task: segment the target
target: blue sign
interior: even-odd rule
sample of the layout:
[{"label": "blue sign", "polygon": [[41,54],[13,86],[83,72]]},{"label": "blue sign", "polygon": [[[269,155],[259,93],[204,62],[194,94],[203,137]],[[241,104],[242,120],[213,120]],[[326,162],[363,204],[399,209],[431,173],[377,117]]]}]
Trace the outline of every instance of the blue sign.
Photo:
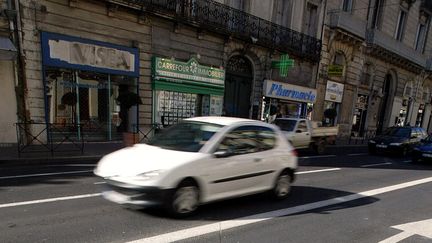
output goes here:
[{"label": "blue sign", "polygon": [[281,99],[290,100],[308,103],[314,103],[316,100],[317,92],[316,90],[301,86],[293,85],[287,83],[277,82],[269,80],[264,80],[264,96]]},{"label": "blue sign", "polygon": [[47,66],[60,67],[81,70],[92,71],[111,74],[139,77],[139,49],[133,48],[97,41],[75,37],[45,32],[41,32],[42,56],[43,65]]}]

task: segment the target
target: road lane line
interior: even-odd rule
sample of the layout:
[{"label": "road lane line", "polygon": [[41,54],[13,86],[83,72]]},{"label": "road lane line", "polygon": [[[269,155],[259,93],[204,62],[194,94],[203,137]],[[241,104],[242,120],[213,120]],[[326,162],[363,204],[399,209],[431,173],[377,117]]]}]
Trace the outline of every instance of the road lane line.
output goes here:
[{"label": "road lane line", "polygon": [[370,164],[359,166],[363,168],[378,166],[386,165],[390,165],[393,163],[389,162],[384,163]]},{"label": "road lane line", "polygon": [[368,155],[368,153],[354,153],[350,154],[346,154],[349,156],[359,156]]},{"label": "road lane line", "polygon": [[0,180],[3,179],[23,178],[34,177],[49,176],[56,175],[71,174],[86,173],[93,172],[93,170],[82,170],[80,171],[76,171],[62,172],[48,173],[32,174],[22,175],[10,176],[6,176],[0,177]]},{"label": "road lane line", "polygon": [[69,200],[87,198],[101,196],[101,193],[95,193],[93,194],[87,194],[72,196],[63,197],[53,198],[44,199],[28,201],[12,203],[2,204],[0,204],[0,208],[14,207],[18,206],[29,205],[45,203],[50,202],[62,201]]},{"label": "road lane line", "polygon": [[283,209],[253,215],[236,219],[228,220],[190,228],[145,238],[139,239],[135,241],[131,241],[128,243],[136,243],[171,242],[183,240],[190,238],[199,236],[230,229],[233,228],[270,220],[274,218],[308,211],[329,206],[348,202],[359,199],[378,195],[414,186],[432,182],[432,177],[422,179],[403,183],[395,185],[366,191],[341,197],[330,199]]},{"label": "road lane line", "polygon": [[54,164],[52,165],[48,165],[48,167],[94,167],[98,164]]},{"label": "road lane line", "polygon": [[297,172],[294,174],[303,174],[316,173],[323,172],[334,171],[341,170],[341,168],[332,168],[328,169],[322,169],[318,170],[304,171]]},{"label": "road lane line", "polygon": [[106,184],[106,182],[95,182],[94,184],[96,185],[101,184]]},{"label": "road lane line", "polygon": [[321,158],[327,158],[336,157],[336,155],[320,155],[316,156],[303,156],[298,158],[304,159],[308,159]]},{"label": "road lane line", "polygon": [[401,162],[405,163],[411,163],[413,161],[411,160],[405,160]]}]

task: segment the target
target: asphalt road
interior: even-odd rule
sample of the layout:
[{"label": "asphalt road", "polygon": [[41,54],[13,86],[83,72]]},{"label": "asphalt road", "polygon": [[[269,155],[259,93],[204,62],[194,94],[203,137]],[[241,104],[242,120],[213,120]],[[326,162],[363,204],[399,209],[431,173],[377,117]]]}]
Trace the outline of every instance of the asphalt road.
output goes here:
[{"label": "asphalt road", "polygon": [[432,165],[407,163],[408,158],[390,158],[382,156],[371,156],[362,153],[344,154],[320,156],[305,155],[300,160],[300,166],[290,199],[282,201],[273,201],[264,194],[252,196],[206,205],[200,208],[198,214],[190,218],[179,220],[169,218],[164,213],[157,210],[134,211],[122,208],[101,198],[99,194],[104,186],[101,180],[92,175],[93,165],[76,163],[37,166],[9,167],[0,169],[0,242],[126,242],[138,240],[144,242],[337,242],[432,242]]}]

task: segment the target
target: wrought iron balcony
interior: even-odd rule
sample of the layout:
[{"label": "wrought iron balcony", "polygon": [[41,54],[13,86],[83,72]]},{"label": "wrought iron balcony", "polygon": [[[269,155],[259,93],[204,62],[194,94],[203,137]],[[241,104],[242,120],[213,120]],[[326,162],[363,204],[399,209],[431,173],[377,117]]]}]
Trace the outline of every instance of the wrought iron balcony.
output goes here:
[{"label": "wrought iron balcony", "polygon": [[430,14],[432,14],[432,1],[428,0],[422,0],[421,5],[421,9],[422,9],[426,11]]},{"label": "wrought iron balcony", "polygon": [[249,42],[300,57],[315,62],[320,61],[321,47],[321,40],[282,26],[228,6],[211,0],[106,0],[105,2],[116,4],[135,9],[143,13],[148,13],[157,15],[213,32],[234,37]]},{"label": "wrought iron balcony", "polygon": [[350,13],[336,10],[330,13],[330,27],[333,28],[339,28],[348,32],[364,40],[365,39],[366,31],[366,22],[362,20],[357,18]]}]

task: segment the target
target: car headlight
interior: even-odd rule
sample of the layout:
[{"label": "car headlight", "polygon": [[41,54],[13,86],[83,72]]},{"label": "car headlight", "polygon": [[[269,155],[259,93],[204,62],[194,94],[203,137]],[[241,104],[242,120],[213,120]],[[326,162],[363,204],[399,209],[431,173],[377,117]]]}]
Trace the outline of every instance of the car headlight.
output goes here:
[{"label": "car headlight", "polygon": [[369,140],[369,143],[375,144],[376,142],[377,141],[371,140]]},{"label": "car headlight", "polygon": [[401,143],[391,143],[388,145],[393,146],[399,146],[403,144]]},{"label": "car headlight", "polygon": [[134,179],[139,180],[148,180],[155,177],[159,176],[163,171],[161,170],[153,170],[155,171],[150,171],[136,175]]}]

